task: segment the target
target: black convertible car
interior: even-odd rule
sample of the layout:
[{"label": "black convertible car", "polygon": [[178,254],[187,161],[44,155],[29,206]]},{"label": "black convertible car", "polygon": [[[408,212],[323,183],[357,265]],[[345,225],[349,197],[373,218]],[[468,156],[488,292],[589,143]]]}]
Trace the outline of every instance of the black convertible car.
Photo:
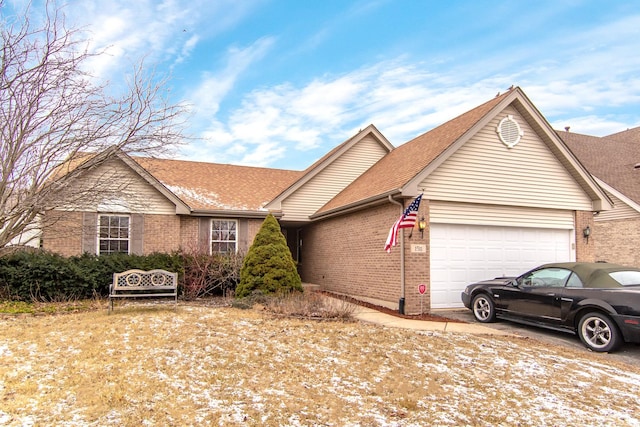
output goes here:
[{"label": "black convertible car", "polygon": [[469,285],[461,294],[464,305],[472,311],[476,319],[481,322],[493,322],[498,317],[517,322],[574,333],[578,335],[583,343],[591,350],[599,352],[612,352],[624,342],[640,343],[640,269],[607,263],[590,263],[572,262],[542,265],[518,277],[502,277]]}]

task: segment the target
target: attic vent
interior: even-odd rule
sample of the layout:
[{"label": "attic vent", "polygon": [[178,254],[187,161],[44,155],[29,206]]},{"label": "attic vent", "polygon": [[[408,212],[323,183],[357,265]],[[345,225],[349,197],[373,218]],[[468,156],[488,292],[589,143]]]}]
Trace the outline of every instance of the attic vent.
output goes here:
[{"label": "attic vent", "polygon": [[520,140],[524,133],[521,129],[519,125],[515,120],[512,115],[509,115],[500,121],[497,127],[497,132],[501,141],[509,148],[514,147]]}]

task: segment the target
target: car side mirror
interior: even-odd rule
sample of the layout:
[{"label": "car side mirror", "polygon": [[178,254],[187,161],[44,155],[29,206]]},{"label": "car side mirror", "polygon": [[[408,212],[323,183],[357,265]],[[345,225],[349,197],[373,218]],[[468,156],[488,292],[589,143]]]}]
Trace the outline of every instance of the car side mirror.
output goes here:
[{"label": "car side mirror", "polygon": [[518,279],[512,279],[509,283],[510,286],[518,288],[519,286],[517,280]]}]

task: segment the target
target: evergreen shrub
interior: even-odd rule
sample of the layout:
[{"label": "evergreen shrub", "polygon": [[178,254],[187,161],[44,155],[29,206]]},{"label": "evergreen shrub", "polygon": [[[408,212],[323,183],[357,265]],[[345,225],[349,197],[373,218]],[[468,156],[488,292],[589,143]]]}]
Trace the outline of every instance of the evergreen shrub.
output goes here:
[{"label": "evergreen shrub", "polygon": [[249,297],[255,290],[267,295],[303,290],[300,277],[285,238],[281,231],[279,223],[273,215],[269,214],[264,221],[244,259],[240,275],[240,282],[237,286],[235,296],[239,298]]}]

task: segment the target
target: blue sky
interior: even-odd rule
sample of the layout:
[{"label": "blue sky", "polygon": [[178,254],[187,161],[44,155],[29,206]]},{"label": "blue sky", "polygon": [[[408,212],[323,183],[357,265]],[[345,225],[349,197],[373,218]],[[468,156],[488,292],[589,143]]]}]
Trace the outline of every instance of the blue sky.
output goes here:
[{"label": "blue sky", "polygon": [[[63,9],[70,25],[86,28],[91,49],[106,48],[108,53],[90,64],[92,73],[116,83],[142,55],[146,65],[170,74],[170,99],[190,106],[188,135],[196,138],[180,149],[184,159],[301,170],[372,122],[396,147],[517,84],[555,128],[593,135],[606,135],[640,125],[640,3],[627,1],[542,0],[538,1],[339,0],[68,0]],[[24,0],[4,0],[16,7]],[[34,0],[33,14],[43,1]]]}]

